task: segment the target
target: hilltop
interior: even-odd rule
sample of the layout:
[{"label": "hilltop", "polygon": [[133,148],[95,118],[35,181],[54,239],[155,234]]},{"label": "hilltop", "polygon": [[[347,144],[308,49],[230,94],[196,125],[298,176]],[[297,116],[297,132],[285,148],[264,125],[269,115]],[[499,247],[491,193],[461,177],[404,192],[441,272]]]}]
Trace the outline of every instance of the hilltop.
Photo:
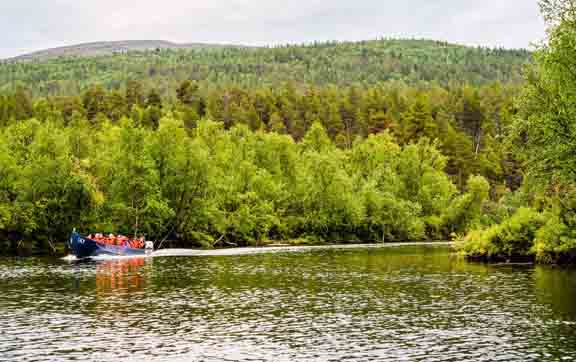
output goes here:
[{"label": "hilltop", "polygon": [[[169,42],[146,41],[123,43],[99,43],[47,51],[28,56],[35,61],[8,61],[0,64],[0,91],[14,89],[20,86],[31,89],[35,95],[65,95],[76,94],[96,83],[110,89],[123,87],[128,79],[138,80],[150,87],[155,87],[161,92],[175,88],[175,84],[187,79],[201,81],[213,87],[233,84],[245,87],[274,86],[286,83],[297,85],[343,85],[362,84],[367,85],[398,81],[410,84],[434,83],[445,85],[453,83],[479,85],[493,82],[518,83],[522,81],[522,67],[531,61],[531,53],[523,49],[508,49],[471,47],[430,40],[380,39],[367,41],[349,42],[330,42],[258,48],[185,44],[175,45]],[[45,56],[46,52],[65,54],[60,57]],[[137,51],[124,51],[129,48]]]},{"label": "hilltop", "polygon": [[48,60],[52,58],[65,57],[89,57],[110,55],[151,50],[168,49],[192,49],[215,48],[229,48],[240,47],[235,45],[199,43],[178,43],[162,40],[124,40],[122,41],[108,41],[85,43],[47,49],[33,52],[7,59],[13,61],[37,61]]}]

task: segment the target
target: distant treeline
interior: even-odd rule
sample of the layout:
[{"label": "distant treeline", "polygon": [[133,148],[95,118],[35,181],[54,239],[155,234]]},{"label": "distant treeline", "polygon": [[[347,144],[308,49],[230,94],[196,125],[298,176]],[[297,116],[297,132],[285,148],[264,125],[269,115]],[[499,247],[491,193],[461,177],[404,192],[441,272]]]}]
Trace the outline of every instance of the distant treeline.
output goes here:
[{"label": "distant treeline", "polygon": [[409,84],[434,83],[445,86],[451,83],[479,85],[493,82],[516,83],[522,81],[522,67],[531,60],[531,53],[525,50],[510,50],[494,48],[475,48],[428,40],[382,40],[354,42],[331,42],[263,48],[224,48],[185,50],[165,50],[137,52],[88,58],[68,57],[46,60],[19,62],[6,61],[0,64],[0,90],[14,90],[18,87],[30,88],[36,96],[76,95],[91,85],[98,83],[109,89],[117,89],[131,79],[143,80],[146,86],[154,86],[163,94],[175,89],[182,80],[204,81],[214,86],[231,84],[244,87],[275,86],[282,83],[290,82],[296,85],[349,85],[356,84],[371,85],[383,82],[397,81]]}]

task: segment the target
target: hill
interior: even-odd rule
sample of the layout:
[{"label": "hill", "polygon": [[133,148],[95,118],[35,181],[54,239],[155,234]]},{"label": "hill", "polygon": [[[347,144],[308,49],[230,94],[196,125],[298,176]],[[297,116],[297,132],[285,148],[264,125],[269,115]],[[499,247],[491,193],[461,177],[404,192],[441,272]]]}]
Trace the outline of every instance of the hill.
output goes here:
[{"label": "hill", "polygon": [[210,44],[204,43],[177,43],[161,40],[127,40],[123,41],[109,41],[85,43],[68,46],[46,49],[7,59],[13,61],[22,61],[47,60],[52,58],[65,57],[85,57],[102,56],[127,53],[130,52],[163,49],[195,49],[208,48],[237,47],[233,45]]},{"label": "hill", "polygon": [[[121,49],[120,45],[106,47],[113,53],[93,57],[79,56],[67,56],[55,58],[36,56],[35,61],[19,62],[5,62],[0,65],[0,91],[12,90],[20,86],[31,89],[35,95],[66,95],[77,94],[93,84],[100,84],[109,89],[122,88],[129,79],[137,80],[164,93],[185,79],[202,81],[211,86],[228,85],[233,84],[246,87],[273,86],[285,83],[300,85],[347,85],[358,84],[371,85],[384,82],[397,81],[412,85],[430,83],[445,85],[453,83],[479,85],[497,81],[505,83],[519,83],[522,79],[522,67],[531,60],[531,52],[522,49],[514,50],[471,47],[430,40],[381,39],[369,41],[351,42],[331,42],[260,48],[221,47],[199,46],[184,49],[169,47],[171,43],[143,42],[138,45],[139,52],[114,52],[110,49]],[[97,52],[98,47],[94,46],[92,51]]]}]

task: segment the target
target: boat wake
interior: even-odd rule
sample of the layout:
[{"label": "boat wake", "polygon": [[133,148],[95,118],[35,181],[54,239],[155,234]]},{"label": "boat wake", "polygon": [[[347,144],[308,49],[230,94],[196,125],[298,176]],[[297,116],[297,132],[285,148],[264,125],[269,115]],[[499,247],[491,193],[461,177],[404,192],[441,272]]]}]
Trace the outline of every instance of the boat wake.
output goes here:
[{"label": "boat wake", "polygon": [[254,247],[247,247],[223,249],[202,250],[184,249],[161,249],[152,253],[151,256],[155,257],[200,256],[233,256],[248,255],[270,253],[290,253],[307,252],[315,250],[353,249],[380,248],[389,248],[407,246],[425,245],[430,246],[440,246],[444,247],[452,244],[449,242],[407,242],[405,243],[364,244],[319,245],[313,246],[276,246]]},{"label": "boat wake", "polygon": [[61,260],[66,261],[72,262],[75,261],[80,260],[74,255],[70,254],[66,256],[61,258]]},{"label": "boat wake", "polygon": [[[452,244],[448,242],[426,242],[422,243],[398,243],[376,244],[356,244],[334,245],[308,246],[285,246],[251,247],[223,249],[202,250],[196,249],[163,249],[157,250],[147,255],[102,255],[90,257],[88,259],[97,261],[137,259],[159,257],[175,257],[208,256],[236,256],[260,254],[271,253],[299,253],[308,252],[313,250],[332,249],[348,249],[371,248],[383,248],[415,245],[446,246]],[[80,260],[73,255],[69,255],[61,259],[69,262]]]}]

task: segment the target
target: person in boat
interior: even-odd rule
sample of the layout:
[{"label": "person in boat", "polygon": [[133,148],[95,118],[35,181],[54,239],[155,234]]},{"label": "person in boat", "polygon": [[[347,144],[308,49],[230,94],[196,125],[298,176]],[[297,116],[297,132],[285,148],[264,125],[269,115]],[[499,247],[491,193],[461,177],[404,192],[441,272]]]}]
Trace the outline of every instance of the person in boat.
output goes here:
[{"label": "person in boat", "polygon": [[124,246],[124,247],[128,246],[128,237],[127,237],[123,235],[118,235],[117,239],[118,241],[118,245],[120,246]]},{"label": "person in boat", "polygon": [[101,233],[97,233],[94,237],[94,240],[99,243],[108,245],[110,243],[109,239],[102,234]]},{"label": "person in boat", "polygon": [[114,236],[111,232],[107,237],[100,233],[90,234],[87,239],[93,240],[99,243],[107,245],[128,247],[138,249],[144,248],[145,244],[145,237],[141,236],[137,239],[131,239],[123,235]]},{"label": "person in boat", "polygon": [[141,237],[137,239],[129,240],[129,247],[137,249],[141,249],[144,248],[145,242],[144,236],[141,236]]}]

